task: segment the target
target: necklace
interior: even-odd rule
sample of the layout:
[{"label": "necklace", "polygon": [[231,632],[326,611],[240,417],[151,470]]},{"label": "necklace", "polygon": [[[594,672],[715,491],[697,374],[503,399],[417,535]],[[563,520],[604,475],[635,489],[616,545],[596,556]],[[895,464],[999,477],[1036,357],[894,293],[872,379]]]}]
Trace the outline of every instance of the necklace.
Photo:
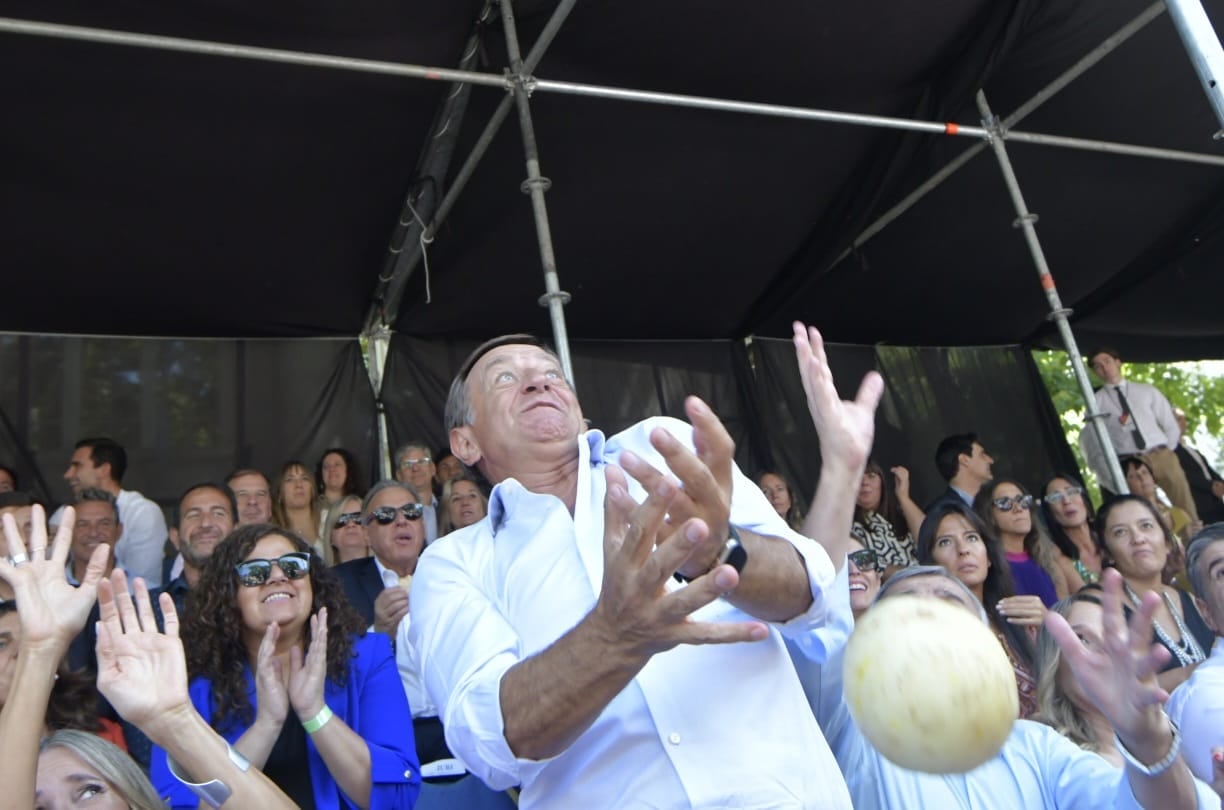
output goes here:
[{"label": "necklace", "polygon": [[[1174,642],[1167,632],[1158,621],[1153,620],[1153,628],[1158,638],[1174,655],[1180,666],[1187,666],[1205,660],[1206,656],[1202,649],[1183,621],[1179,613],[1175,608],[1167,592],[1162,587],[1161,595],[1173,618],[1181,637],[1181,642]],[[1141,600],[1128,584],[1124,583],[1124,587],[1131,602],[1137,607]]]}]

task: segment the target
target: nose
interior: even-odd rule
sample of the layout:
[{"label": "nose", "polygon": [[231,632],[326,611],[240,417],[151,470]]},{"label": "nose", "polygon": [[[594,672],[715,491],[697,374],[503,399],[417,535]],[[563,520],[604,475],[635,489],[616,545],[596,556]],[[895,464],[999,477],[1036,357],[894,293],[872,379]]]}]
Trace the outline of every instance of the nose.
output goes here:
[{"label": "nose", "polygon": [[269,575],[268,582],[277,582],[288,581],[288,578],[280,567],[279,562],[273,561]]},{"label": "nose", "polygon": [[549,390],[551,387],[551,381],[545,374],[543,370],[534,370],[525,379],[525,387],[528,392],[539,390]]}]

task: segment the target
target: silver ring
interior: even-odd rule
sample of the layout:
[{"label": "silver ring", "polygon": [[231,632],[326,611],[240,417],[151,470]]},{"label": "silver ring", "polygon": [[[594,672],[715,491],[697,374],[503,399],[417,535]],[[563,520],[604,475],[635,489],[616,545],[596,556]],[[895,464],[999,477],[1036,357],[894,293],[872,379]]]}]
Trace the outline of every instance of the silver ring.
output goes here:
[{"label": "silver ring", "polygon": [[10,557],[10,561],[13,566],[19,566],[29,561],[29,557],[24,553],[20,553]]}]

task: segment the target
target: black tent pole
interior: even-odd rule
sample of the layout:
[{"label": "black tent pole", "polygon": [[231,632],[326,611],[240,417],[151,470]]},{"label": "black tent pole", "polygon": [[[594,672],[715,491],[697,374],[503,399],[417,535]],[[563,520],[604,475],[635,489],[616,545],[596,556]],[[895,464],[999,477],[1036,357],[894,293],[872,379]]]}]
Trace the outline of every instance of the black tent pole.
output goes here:
[{"label": "black tent pole", "polygon": [[513,96],[517,109],[525,156],[527,178],[522,185],[522,190],[530,195],[543,270],[546,291],[538,302],[548,308],[553,331],[554,345],[566,376],[570,383],[574,382],[564,308],[571,298],[570,294],[561,290],[545,200],[545,194],[551,182],[541,174],[538,149],[529,103],[529,89],[533,80],[525,72],[520,50],[511,0],[500,0],[510,66]]},{"label": "black tent pole", "polygon": [[993,132],[988,141],[995,155],[1017,215],[1013,225],[1022,230],[1051,310],[1050,319],[1054,321],[1068,353],[1082,395],[1086,404],[1087,424],[1086,428],[1092,430],[1102,452],[1111,479],[1110,488],[1118,494],[1129,492],[1127,484],[1105,423],[1106,416],[1099,410],[1083,359],[1069,322],[1070,311],[1062,302],[1035,229],[1037,216],[1028,210],[1006,148],[1004,130],[991,111],[984,93],[979,89],[975,99],[985,127]]}]

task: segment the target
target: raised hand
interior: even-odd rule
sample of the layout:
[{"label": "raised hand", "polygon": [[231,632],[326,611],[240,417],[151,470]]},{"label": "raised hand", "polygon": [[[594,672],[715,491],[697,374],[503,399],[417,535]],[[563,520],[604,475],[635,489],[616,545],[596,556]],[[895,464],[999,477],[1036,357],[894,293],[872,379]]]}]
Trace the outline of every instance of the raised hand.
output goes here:
[{"label": "raised hand", "polygon": [[290,653],[290,672],[288,682],[289,699],[298,718],[304,722],[316,716],[324,707],[324,689],[327,672],[327,608],[323,607],[311,619],[311,644],[304,660],[301,648],[294,646]]},{"label": "raised hand", "polygon": [[1160,708],[1169,696],[1157,683],[1156,674],[1169,659],[1170,653],[1164,647],[1152,643],[1153,618],[1160,601],[1159,594],[1147,593],[1128,626],[1123,615],[1121,574],[1107,568],[1102,578],[1103,635],[1099,647],[1089,647],[1082,642],[1062,616],[1052,611],[1047,614],[1044,624],[1056,641],[1085,694],[1098,708],[1132,752],[1142,757],[1145,747],[1151,755],[1149,761],[1157,761],[1166,753],[1170,736],[1168,722]]},{"label": "raised hand", "polygon": [[894,466],[890,470],[895,479],[894,488],[895,493],[900,500],[904,500],[909,498],[910,488],[910,472],[905,466]]},{"label": "raised hand", "polygon": [[[669,432],[659,427],[650,436],[651,444],[663,457],[670,471],[684,485],[672,494],[668,512],[668,524],[678,526],[690,519],[700,519],[707,528],[705,539],[694,548],[679,570],[687,577],[694,578],[708,572],[720,554],[728,534],[733,475],[734,442],[717,416],[703,401],[696,397],[688,397],[685,402],[686,412],[693,427],[694,452]],[[621,467],[649,492],[656,490],[667,477],[633,453],[624,452],[620,460]]]},{"label": "raised hand", "polygon": [[797,362],[810,413],[819,438],[822,465],[837,463],[850,470],[862,470],[869,455],[874,435],[874,417],[883,389],[883,380],[874,370],[865,376],[853,401],[843,401],[836,390],[820,333],[814,328],[795,321],[793,325]]},{"label": "raised hand", "polygon": [[[769,631],[759,622],[729,623],[693,622],[688,615],[735,587],[739,577],[731,566],[721,566],[689,583],[687,587],[668,592],[665,587],[672,575],[709,536],[709,527],[699,519],[687,520],[671,531],[664,520],[679,495],[676,481],[661,475],[654,478],[646,499],[640,506],[629,496],[623,471],[611,465],[606,468],[607,491],[605,499],[604,576],[600,597],[591,616],[608,642],[624,644],[636,656],[646,657],[682,644],[724,643],[763,640]],[[669,530],[667,537],[658,537],[663,530]]]},{"label": "raised hand", "polygon": [[166,632],[158,631],[147,586],[142,578],[134,581],[135,599],[129,594],[125,573],[118,569],[98,585],[100,617],[97,633],[98,689],[122,717],[146,732],[179,711],[194,711],[189,699],[185,654],[179,636],[179,620],[171,595],[164,593],[159,597]]},{"label": "raised hand", "polygon": [[279,624],[271,622],[266,630],[257,653],[255,678],[256,682],[257,722],[261,721],[270,727],[280,728],[288,714],[289,700],[286,685],[286,677],[276,651],[280,630]]},{"label": "raised hand", "polygon": [[1001,599],[996,606],[999,613],[1010,623],[1016,625],[1038,627],[1043,623],[1047,610],[1039,597],[1030,595],[1021,595]]},{"label": "raised hand", "polygon": [[24,649],[45,647],[64,651],[84,626],[97,595],[98,584],[104,574],[109,546],[101,544],[93,551],[80,587],[75,587],[68,583],[65,572],[75,518],[74,509],[66,509],[48,557],[45,513],[41,506],[32,506],[32,526],[30,539],[23,538],[12,515],[1,516],[9,557],[0,556],[0,575],[12,588],[19,607]]}]

